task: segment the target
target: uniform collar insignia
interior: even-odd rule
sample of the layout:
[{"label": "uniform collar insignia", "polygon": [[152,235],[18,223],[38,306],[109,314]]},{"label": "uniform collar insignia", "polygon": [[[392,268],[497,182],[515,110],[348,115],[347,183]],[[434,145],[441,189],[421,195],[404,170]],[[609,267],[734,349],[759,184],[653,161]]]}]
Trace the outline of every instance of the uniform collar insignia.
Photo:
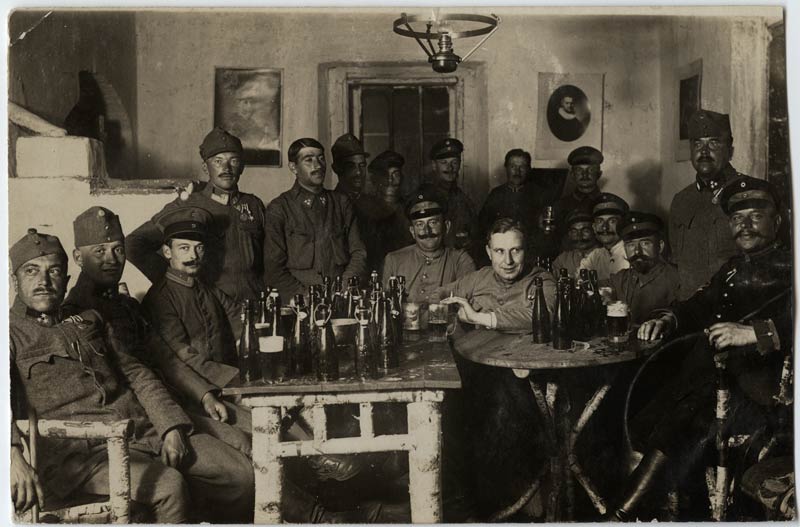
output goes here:
[{"label": "uniform collar insignia", "polygon": [[169,267],[165,273],[166,278],[176,283],[190,288],[194,286],[196,282],[195,278],[184,273]]},{"label": "uniform collar insignia", "polygon": [[210,196],[212,200],[223,205],[236,205],[239,201],[240,197],[237,188],[232,191],[226,191],[218,188],[212,184],[210,184]]}]

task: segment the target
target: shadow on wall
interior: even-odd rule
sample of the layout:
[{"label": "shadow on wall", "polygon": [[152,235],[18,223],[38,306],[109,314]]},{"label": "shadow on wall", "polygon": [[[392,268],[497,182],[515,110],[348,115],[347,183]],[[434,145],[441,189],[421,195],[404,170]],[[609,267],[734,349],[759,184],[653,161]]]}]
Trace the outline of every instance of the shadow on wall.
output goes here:
[{"label": "shadow on wall", "polygon": [[657,214],[666,224],[668,212],[663,206],[660,199],[662,178],[662,167],[660,163],[653,160],[647,160],[635,164],[628,168],[625,178],[628,183],[628,190],[627,195],[632,197],[630,205],[632,209]]}]

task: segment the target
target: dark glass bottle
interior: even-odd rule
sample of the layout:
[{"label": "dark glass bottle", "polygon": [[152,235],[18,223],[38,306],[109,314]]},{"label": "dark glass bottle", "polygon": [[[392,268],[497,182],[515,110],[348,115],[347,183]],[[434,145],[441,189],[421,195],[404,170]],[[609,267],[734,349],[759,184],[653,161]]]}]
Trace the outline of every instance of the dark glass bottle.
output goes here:
[{"label": "dark glass bottle", "polygon": [[259,338],[260,358],[262,377],[265,382],[281,382],[286,379],[289,369],[288,345],[284,327],[281,318],[281,311],[282,303],[277,289],[273,288],[270,294],[268,302],[271,315],[270,327],[268,336]]},{"label": "dark glass bottle", "polygon": [[343,286],[343,280],[341,275],[337,275],[334,281],[332,297],[332,307],[333,313],[332,318],[345,318],[347,309],[345,290]]},{"label": "dark glass bottle", "polygon": [[543,343],[550,342],[551,338],[551,331],[550,316],[543,288],[543,281],[541,277],[534,278],[535,291],[532,306],[532,341],[535,343]]},{"label": "dark glass bottle", "polygon": [[359,300],[355,312],[355,317],[358,322],[358,329],[356,339],[354,363],[356,376],[364,382],[375,375],[374,345],[372,336],[371,311],[363,295]]},{"label": "dark glass bottle", "polygon": [[552,328],[552,332],[553,348],[560,350],[572,349],[572,337],[570,331],[570,316],[569,312],[570,302],[570,292],[568,282],[559,280],[558,287],[553,315]]},{"label": "dark glass bottle", "polygon": [[332,287],[331,280],[330,276],[323,275],[321,299],[322,302],[328,305],[331,305],[332,299]]},{"label": "dark glass bottle", "polygon": [[355,318],[355,310],[358,304],[358,298],[360,297],[359,280],[357,276],[353,276],[348,279],[347,296],[346,318]]},{"label": "dark glass bottle", "polygon": [[588,294],[589,289],[588,276],[586,282],[582,281],[577,284],[575,297],[577,300],[573,308],[573,321],[574,329],[573,333],[576,340],[587,341],[591,339],[593,334],[594,316],[594,307]]},{"label": "dark glass bottle", "polygon": [[260,291],[256,308],[252,314],[251,313],[253,320],[257,323],[269,323],[270,318],[270,314],[268,310],[268,296],[270,289],[268,286],[267,289]]},{"label": "dark glass bottle", "polygon": [[307,320],[308,314],[302,294],[295,294],[292,307],[295,314],[293,331],[290,343],[290,353],[291,371],[296,375],[309,375],[312,371],[312,362],[308,339],[309,331]]},{"label": "dark glass bottle", "polygon": [[331,314],[331,308],[329,304],[321,303],[316,306],[314,317],[314,323],[317,327],[316,334],[317,341],[316,350],[317,352],[315,364],[315,371],[317,379],[321,381],[330,381],[339,379],[339,366],[334,333],[330,322]]},{"label": "dark glass bottle", "polygon": [[597,336],[601,336],[605,335],[606,310],[602,296],[600,293],[598,281],[598,275],[596,270],[590,270],[589,275],[589,280],[593,293],[591,297],[591,302],[593,307],[592,311],[593,325],[593,335]]},{"label": "dark glass bottle", "polygon": [[391,313],[391,301],[387,296],[385,291],[383,291],[379,300],[381,314],[377,329],[377,342],[376,349],[377,353],[376,362],[376,375],[381,376],[386,375],[390,369],[398,366],[398,359],[395,339],[394,334],[394,324]]},{"label": "dark glass bottle", "polygon": [[258,357],[258,343],[251,314],[251,301],[247,300],[242,303],[241,312],[242,329],[239,344],[238,357],[239,379],[242,383],[251,382],[259,378]]},{"label": "dark glass bottle", "polygon": [[375,291],[378,288],[380,284],[379,275],[377,271],[373,270],[370,275],[369,286],[369,292]]}]

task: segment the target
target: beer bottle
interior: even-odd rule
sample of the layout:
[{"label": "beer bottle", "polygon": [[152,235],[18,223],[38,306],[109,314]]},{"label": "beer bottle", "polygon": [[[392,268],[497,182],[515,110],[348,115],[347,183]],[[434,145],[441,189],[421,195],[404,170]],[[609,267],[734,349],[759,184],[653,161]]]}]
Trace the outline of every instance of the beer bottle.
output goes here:
[{"label": "beer bottle", "polygon": [[355,374],[360,380],[365,381],[375,375],[375,367],[373,343],[371,327],[371,311],[364,296],[358,299],[358,304],[355,310],[355,317],[358,322],[358,330],[356,339],[354,363],[355,365]]},{"label": "beer bottle", "polygon": [[573,317],[575,329],[574,332],[574,339],[582,341],[587,341],[591,339],[593,332],[593,307],[588,293],[589,289],[588,278],[586,282],[582,281],[578,283],[576,296],[577,302],[574,308],[575,313]]},{"label": "beer bottle", "polygon": [[254,327],[251,315],[251,302],[249,299],[242,303],[241,310],[241,316],[242,328],[239,343],[238,358],[239,378],[240,382],[245,383],[255,381],[260,377],[258,374],[258,341],[254,332]]},{"label": "beer bottle", "polygon": [[343,285],[343,280],[341,275],[337,275],[334,281],[332,297],[332,309],[333,313],[332,318],[345,318],[347,308],[345,295],[345,291]]},{"label": "beer bottle", "polygon": [[309,356],[311,357],[312,363],[316,362],[318,353],[317,346],[318,339],[317,336],[317,327],[314,321],[313,315],[316,307],[319,303],[319,296],[318,287],[312,284],[309,288],[308,317],[307,321],[308,335],[308,340]]},{"label": "beer bottle", "polygon": [[317,353],[314,367],[317,379],[321,381],[330,381],[339,379],[339,366],[334,333],[330,323],[330,319],[332,314],[330,304],[318,303],[315,309],[313,320],[316,327],[317,345]]},{"label": "beer bottle", "polygon": [[270,289],[268,288],[259,292],[259,297],[257,301],[256,305],[251,314],[252,319],[257,323],[263,323],[269,320],[269,316],[267,312],[267,296]]},{"label": "beer bottle", "polygon": [[541,277],[534,278],[535,292],[533,299],[532,310],[532,341],[535,343],[545,343],[551,341],[551,333],[550,316],[546,300],[543,289],[543,281]]},{"label": "beer bottle", "polygon": [[321,302],[331,306],[332,294],[332,288],[330,276],[323,275]]},{"label": "beer bottle", "polygon": [[372,324],[376,329],[379,322],[381,314],[381,307],[379,302],[381,293],[381,288],[380,283],[376,283],[375,286],[369,295],[369,299],[370,307],[372,314]]},{"label": "beer bottle", "polygon": [[261,369],[264,382],[280,382],[285,381],[289,368],[287,340],[281,318],[281,300],[277,289],[273,288],[270,293],[268,303],[270,308],[271,318],[268,336],[259,338]]},{"label": "beer bottle", "polygon": [[594,295],[592,296],[593,314],[593,334],[597,336],[603,336],[605,333],[606,309],[604,305],[602,296],[600,293],[598,281],[598,275],[596,270],[590,270],[589,279]]},{"label": "beer bottle", "polygon": [[295,313],[293,333],[290,345],[291,371],[296,375],[306,375],[311,373],[312,369],[311,351],[308,345],[308,338],[309,330],[307,322],[308,314],[302,293],[294,296],[292,308]]},{"label": "beer bottle", "polygon": [[347,295],[346,298],[347,299],[346,314],[345,318],[355,318],[355,309],[358,304],[358,298],[360,297],[359,284],[359,280],[357,276],[353,276],[348,279]]},{"label": "beer bottle", "polygon": [[380,285],[379,275],[377,271],[378,270],[372,270],[371,275],[370,273],[369,288],[370,293],[376,290]]},{"label": "beer bottle", "polygon": [[553,347],[558,350],[572,349],[572,338],[570,332],[570,323],[569,308],[570,298],[569,283],[562,280],[559,280],[555,306],[553,315],[552,332]]},{"label": "beer bottle", "polygon": [[381,317],[379,321],[377,336],[377,361],[376,375],[381,376],[386,375],[390,368],[397,367],[398,363],[394,334],[394,324],[391,313],[391,301],[387,296],[385,291],[382,291],[379,301],[381,308]]}]

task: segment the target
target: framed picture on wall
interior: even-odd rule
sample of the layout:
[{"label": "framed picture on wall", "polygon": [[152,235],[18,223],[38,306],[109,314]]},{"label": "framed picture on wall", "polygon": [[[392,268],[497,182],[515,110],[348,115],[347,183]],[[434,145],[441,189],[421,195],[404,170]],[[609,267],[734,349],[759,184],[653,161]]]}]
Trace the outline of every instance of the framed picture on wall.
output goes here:
[{"label": "framed picture on wall", "polygon": [[222,127],[242,141],[244,149],[244,160],[246,164],[273,167],[281,167],[282,123],[282,70],[270,68],[249,69],[217,67],[215,70],[214,125]]},{"label": "framed picture on wall", "polygon": [[678,113],[675,120],[675,133],[677,140],[675,152],[677,161],[685,161],[690,159],[690,153],[688,131],[688,122],[693,113],[701,108],[702,64],[703,60],[699,59],[678,69],[678,82],[677,103]]},{"label": "framed picture on wall", "polygon": [[569,153],[579,146],[592,146],[602,151],[602,133],[604,74],[565,74],[540,72],[538,76],[538,115],[536,149],[537,159],[564,161]]}]

